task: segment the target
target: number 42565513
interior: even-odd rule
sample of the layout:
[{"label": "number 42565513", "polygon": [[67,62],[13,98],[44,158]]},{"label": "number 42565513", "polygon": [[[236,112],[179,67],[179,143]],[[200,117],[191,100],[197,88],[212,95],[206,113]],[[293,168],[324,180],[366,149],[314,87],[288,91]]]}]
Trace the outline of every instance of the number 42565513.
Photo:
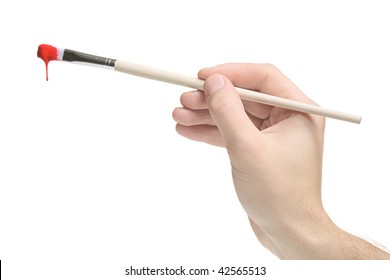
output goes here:
[{"label": "number 42565513", "polygon": [[224,275],[232,275],[230,276],[239,275],[249,275],[247,276],[254,275],[254,276],[265,275],[266,273],[266,267],[237,267],[231,266],[233,267],[221,267],[218,271],[219,274]]}]

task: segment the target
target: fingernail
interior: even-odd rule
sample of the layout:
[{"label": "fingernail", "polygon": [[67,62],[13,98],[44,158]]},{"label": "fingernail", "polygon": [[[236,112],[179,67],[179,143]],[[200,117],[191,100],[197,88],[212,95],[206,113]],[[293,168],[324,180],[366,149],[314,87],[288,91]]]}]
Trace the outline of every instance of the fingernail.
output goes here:
[{"label": "fingernail", "polygon": [[206,96],[214,94],[216,92],[225,86],[225,80],[220,76],[212,76],[206,80],[205,85],[205,94]]}]

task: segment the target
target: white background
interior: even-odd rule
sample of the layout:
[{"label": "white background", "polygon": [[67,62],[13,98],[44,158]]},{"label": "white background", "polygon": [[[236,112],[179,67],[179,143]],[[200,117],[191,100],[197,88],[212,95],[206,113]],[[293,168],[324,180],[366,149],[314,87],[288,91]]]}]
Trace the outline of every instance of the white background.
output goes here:
[{"label": "white background", "polygon": [[[260,245],[252,233],[245,214],[236,198],[231,180],[229,162],[224,150],[184,139],[176,134],[171,112],[179,104],[179,95],[187,89],[96,68],[57,62],[50,62],[49,82],[45,82],[44,63],[36,57],[37,46],[43,43],[142,64],[194,76],[203,67],[226,62],[254,62],[275,64],[309,96],[324,107],[363,115],[362,125],[358,125],[332,120],[327,121],[324,163],[323,196],[326,209],[337,224],[348,231],[390,247],[389,204],[389,155],[388,110],[390,50],[389,30],[390,22],[388,1],[144,1],[47,1],[2,1],[0,5],[1,58],[0,95],[0,252],[4,279],[131,279],[123,271],[130,266],[206,268],[217,269],[221,266],[268,266],[268,280],[291,275],[324,279],[337,276],[388,279],[389,263],[362,263],[280,262]],[[203,279],[217,279],[215,275]]]}]

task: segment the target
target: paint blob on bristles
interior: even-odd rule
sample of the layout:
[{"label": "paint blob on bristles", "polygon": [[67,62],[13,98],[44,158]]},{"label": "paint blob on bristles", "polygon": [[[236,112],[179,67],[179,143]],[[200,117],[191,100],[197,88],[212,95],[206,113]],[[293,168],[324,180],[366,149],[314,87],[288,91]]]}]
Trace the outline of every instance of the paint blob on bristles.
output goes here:
[{"label": "paint blob on bristles", "polygon": [[46,68],[46,79],[48,82],[48,65],[50,61],[54,60],[58,60],[58,52],[57,48],[50,45],[44,44],[42,44],[38,46],[37,56],[40,58],[44,61]]}]

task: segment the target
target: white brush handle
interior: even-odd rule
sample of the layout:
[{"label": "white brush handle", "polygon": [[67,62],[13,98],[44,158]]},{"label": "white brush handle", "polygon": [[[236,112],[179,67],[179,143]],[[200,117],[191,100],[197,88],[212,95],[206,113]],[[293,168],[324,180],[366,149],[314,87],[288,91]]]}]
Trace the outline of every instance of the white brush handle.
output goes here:
[{"label": "white brush handle", "polygon": [[[236,90],[242,99],[279,107],[301,112],[314,114],[359,124],[361,121],[361,117],[359,116],[328,109],[309,104],[270,95],[241,88],[236,87]],[[117,60],[115,64],[115,70],[121,72],[141,77],[160,81],[179,85],[200,90],[203,90],[204,81],[197,78],[192,77],[175,73],[154,68],[132,63]]]}]

